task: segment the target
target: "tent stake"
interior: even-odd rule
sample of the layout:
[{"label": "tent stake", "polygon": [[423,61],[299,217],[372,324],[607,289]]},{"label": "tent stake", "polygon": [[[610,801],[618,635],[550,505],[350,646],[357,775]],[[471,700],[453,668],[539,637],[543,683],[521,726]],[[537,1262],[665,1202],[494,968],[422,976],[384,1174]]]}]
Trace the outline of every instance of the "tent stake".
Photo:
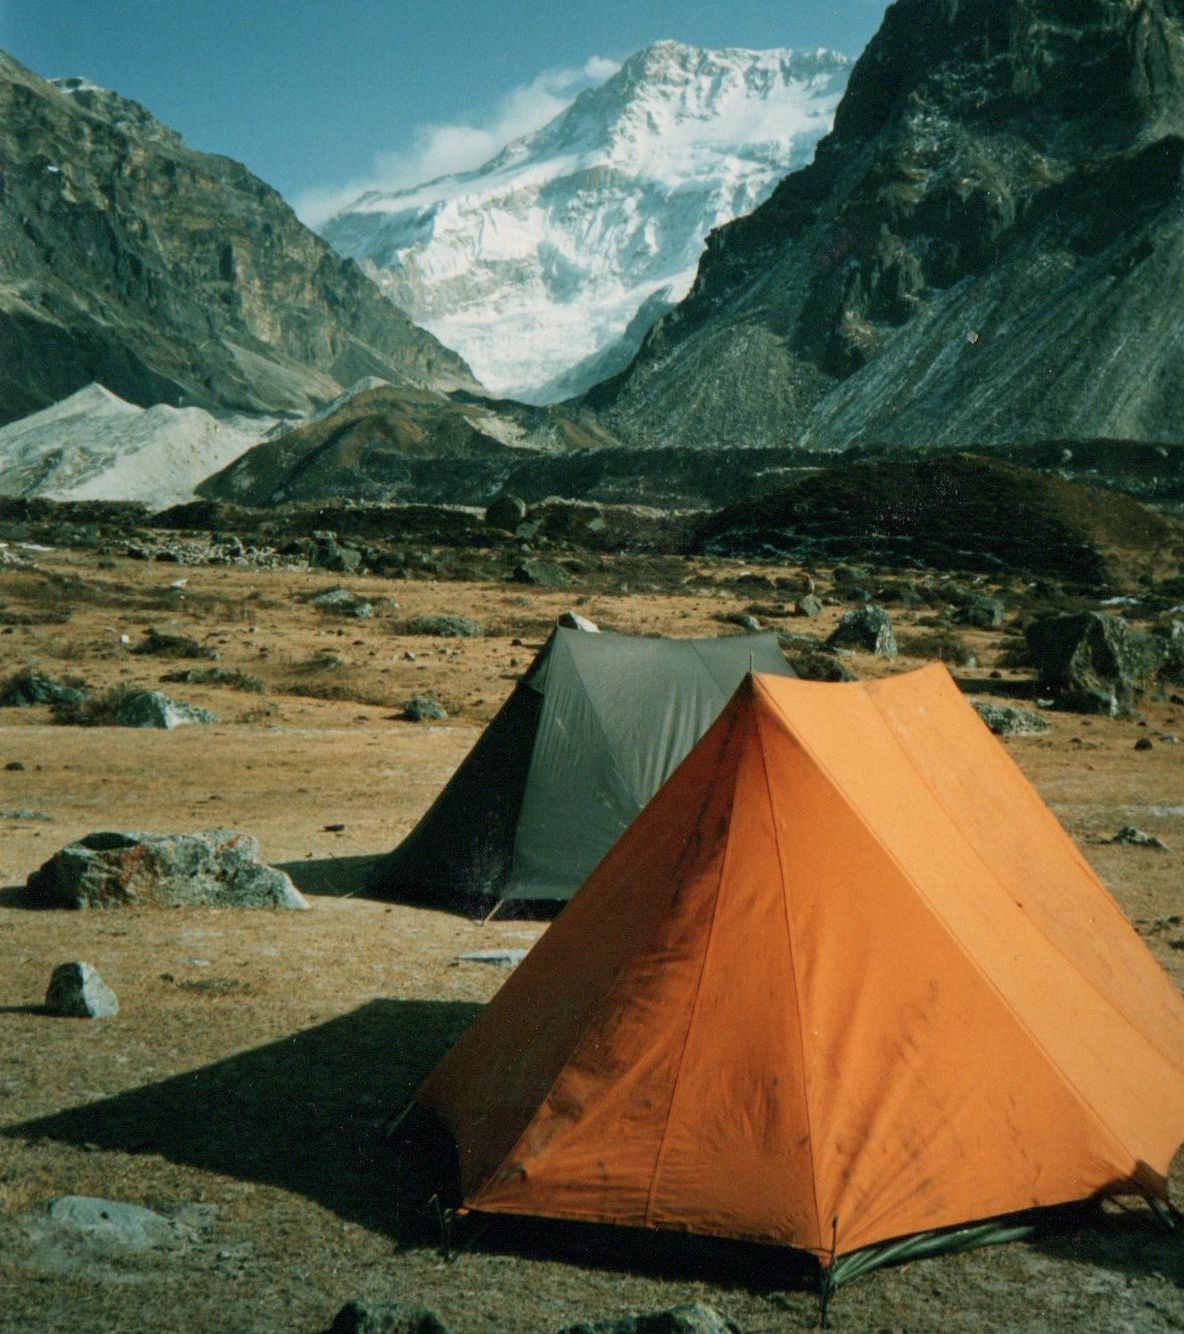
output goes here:
[{"label": "tent stake", "polygon": [[481,923],[482,926],[486,925],[491,922],[504,904],[505,900],[499,899],[484,917]]},{"label": "tent stake", "polygon": [[452,1225],[455,1212],[451,1209],[444,1207],[438,1194],[433,1194],[430,1203],[434,1206],[440,1233],[440,1248],[442,1258],[445,1264],[450,1264],[452,1260]]},{"label": "tent stake", "polygon": [[837,1236],[838,1216],[837,1211],[832,1220],[832,1244],[830,1252],[829,1263],[822,1276],[820,1299],[820,1324],[823,1329],[829,1329],[828,1315],[830,1301],[835,1289],[833,1274],[834,1265],[837,1248]]}]

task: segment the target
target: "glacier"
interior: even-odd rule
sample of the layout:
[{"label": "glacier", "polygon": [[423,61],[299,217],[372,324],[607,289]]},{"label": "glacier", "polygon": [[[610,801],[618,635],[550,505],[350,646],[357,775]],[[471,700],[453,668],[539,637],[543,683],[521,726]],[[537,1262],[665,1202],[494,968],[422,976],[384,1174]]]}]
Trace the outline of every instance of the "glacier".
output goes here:
[{"label": "glacier", "polygon": [[828,131],[850,71],[850,58],[831,51],[704,49],[664,40],[630,57],[607,81],[585,91],[543,128],[511,143],[480,168],[391,193],[369,191],[335,214],[322,228],[323,237],[343,255],[355,259],[410,318],[462,355],[492,393],[539,405],[571,397],[625,366],[653,321],[689,291],[708,231],[763,203],[781,178],[810,161],[817,141]]}]

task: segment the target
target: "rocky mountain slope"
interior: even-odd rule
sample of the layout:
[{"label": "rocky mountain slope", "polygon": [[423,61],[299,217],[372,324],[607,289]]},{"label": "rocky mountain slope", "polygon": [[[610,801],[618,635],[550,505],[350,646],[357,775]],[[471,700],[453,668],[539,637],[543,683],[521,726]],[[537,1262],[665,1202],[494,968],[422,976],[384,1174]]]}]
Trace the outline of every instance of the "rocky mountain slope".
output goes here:
[{"label": "rocky mountain slope", "polygon": [[603,84],[582,93],[571,106],[538,132],[512,143],[482,168],[396,193],[365,195],[328,221],[323,234],[340,251],[365,263],[398,306],[465,356],[484,382],[498,393],[543,403],[575,393],[624,367],[654,319],[688,291],[708,231],[759,204],[787,172],[808,162],[818,139],[827,131],[850,69],[848,58],[828,52],[704,50],[667,40],[637,53]]},{"label": "rocky mountain slope", "polygon": [[633,441],[693,444],[803,444],[830,449],[867,441],[977,443],[1104,438],[1165,441],[1184,434],[1184,340],[1179,315],[1184,299],[1184,6],[1172,0],[898,0],[854,69],[831,134],[819,144],[813,164],[787,178],[757,211],[713,233],[690,296],[651,331],[632,367],[588,396],[616,432]]},{"label": "rocky mountain slope", "polygon": [[262,442],[197,488],[203,496],[255,507],[339,499],[373,503],[403,500],[426,500],[484,504],[517,469],[537,459],[604,449],[611,453],[615,442],[587,412],[563,408],[538,408],[462,394],[451,397],[432,390],[373,382],[360,384],[309,421]]},{"label": "rocky mountain slope", "polygon": [[220,406],[249,411],[298,410],[331,398],[363,374],[412,384],[476,388],[465,363],[393,308],[363,274],[302,225],[276,193],[230,159],[194,152],[139,105],[80,80],[45,81],[0,52],[0,423],[38,411],[96,380],[130,402]]},{"label": "rocky mountain slope", "polygon": [[163,403],[145,408],[127,402],[95,383],[48,408],[0,428],[0,496],[41,496],[61,500],[132,500],[158,508],[191,498],[198,483],[254,446],[278,423],[272,417],[216,416],[198,407],[177,408]]}]

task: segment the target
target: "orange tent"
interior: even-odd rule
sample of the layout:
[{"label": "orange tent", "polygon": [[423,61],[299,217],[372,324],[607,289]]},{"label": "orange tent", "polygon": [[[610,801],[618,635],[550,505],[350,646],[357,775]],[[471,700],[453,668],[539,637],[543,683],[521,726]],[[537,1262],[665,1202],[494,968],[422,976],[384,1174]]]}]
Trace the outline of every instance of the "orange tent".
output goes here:
[{"label": "orange tent", "polygon": [[1063,830],[948,677],[940,666],[881,681],[841,686],[750,675],[720,716],[416,1096],[455,1136],[465,1203],[473,1209],[685,1231],[779,1244],[812,1252],[837,1277],[865,1266],[876,1244],[1105,1193],[1132,1191],[1165,1201],[1168,1164],[1184,1136],[1184,1003]]}]

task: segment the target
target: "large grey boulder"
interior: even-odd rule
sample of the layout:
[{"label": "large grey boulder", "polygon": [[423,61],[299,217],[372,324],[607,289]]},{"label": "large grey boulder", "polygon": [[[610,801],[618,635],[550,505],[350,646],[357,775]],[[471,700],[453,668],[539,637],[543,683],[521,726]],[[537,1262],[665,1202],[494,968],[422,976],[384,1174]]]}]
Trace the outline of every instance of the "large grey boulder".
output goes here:
[{"label": "large grey boulder", "polygon": [[119,1008],[116,995],[92,966],[84,962],[69,962],[57,966],[51,976],[44,1007],[50,1013],[69,1017],[96,1018],[116,1016]]},{"label": "large grey boulder", "polygon": [[242,908],[305,909],[308,905],[285,873],[258,862],[258,840],[235,830],[211,830],[193,834],[167,835],[127,832],[98,832],[60,850],[27,879],[28,897],[47,906],[79,909],[147,905],[164,907],[209,905]]},{"label": "large grey boulder", "polygon": [[865,651],[877,656],[892,658],[897,655],[897,645],[892,631],[890,617],[885,609],[876,605],[869,605],[843,614],[838,626],[826,642],[833,647],[845,647]]},{"label": "large grey boulder", "polygon": [[678,1305],[663,1311],[592,1322],[582,1322],[563,1328],[558,1334],[741,1334],[740,1327],[713,1307],[697,1301]]},{"label": "large grey boulder", "polygon": [[1167,659],[1164,641],[1152,635],[1132,630],[1122,618],[1090,611],[1038,620],[1026,629],[1026,641],[1042,686],[1053,693],[1060,707],[1106,712],[1114,711],[1103,703],[1112,695],[1119,707],[1129,707],[1153,681]]},{"label": "large grey boulder", "polygon": [[352,1300],[340,1309],[329,1327],[328,1334],[449,1334],[448,1329],[431,1310],[421,1307],[415,1307],[399,1302],[376,1302],[364,1300]]},{"label": "large grey boulder", "polygon": [[142,691],[130,695],[119,704],[114,720],[116,726],[140,728],[172,729],[181,725],[217,723],[217,717],[207,710],[176,700],[158,691]]}]

